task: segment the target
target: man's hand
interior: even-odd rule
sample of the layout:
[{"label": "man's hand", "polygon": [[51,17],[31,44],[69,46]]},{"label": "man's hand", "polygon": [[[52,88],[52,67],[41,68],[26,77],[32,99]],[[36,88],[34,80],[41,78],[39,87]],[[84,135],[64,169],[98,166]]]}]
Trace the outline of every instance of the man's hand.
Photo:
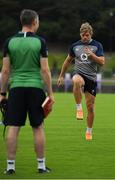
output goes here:
[{"label": "man's hand", "polygon": [[91,57],[93,54],[93,53],[87,46],[84,50],[84,52],[89,56],[87,57]]},{"label": "man's hand", "polygon": [[47,96],[51,99],[51,105],[53,105],[55,101],[54,100],[54,95],[52,94]]},{"label": "man's hand", "polygon": [[47,96],[50,98],[51,102],[49,104],[49,110],[53,110],[52,109],[54,102],[54,98],[53,94]]},{"label": "man's hand", "polygon": [[86,56],[90,57],[90,59],[94,61],[100,65],[104,65],[105,61],[105,60],[104,56],[99,56],[101,57],[96,56],[96,54],[94,54],[87,46],[84,50],[84,52],[88,55]]},{"label": "man's hand", "polygon": [[64,80],[64,78],[63,77],[59,77],[57,81],[57,85],[59,86],[63,84]]},{"label": "man's hand", "polygon": [[5,98],[6,100],[6,97],[1,95],[0,96],[0,104]]}]

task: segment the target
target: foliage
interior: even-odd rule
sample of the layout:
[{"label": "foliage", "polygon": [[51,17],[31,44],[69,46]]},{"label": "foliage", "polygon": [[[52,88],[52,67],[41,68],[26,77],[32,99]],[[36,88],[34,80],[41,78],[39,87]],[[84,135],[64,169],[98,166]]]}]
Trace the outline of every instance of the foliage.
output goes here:
[{"label": "foliage", "polygon": [[110,68],[114,74],[115,72],[115,56],[113,56],[107,63],[108,68]]},{"label": "foliage", "polygon": [[10,36],[20,29],[20,25],[19,20],[20,11],[25,8],[28,8],[36,10],[40,16],[40,28],[38,33],[46,38],[48,41],[53,42],[61,43],[66,42],[70,42],[68,43],[75,41],[80,38],[79,37],[79,29],[82,22],[89,21],[92,25],[94,28],[94,37],[102,42],[104,46],[104,49],[108,49],[109,51],[109,46],[112,46],[112,51],[114,47],[114,46],[110,44],[110,39],[112,38],[114,43],[115,39],[115,32],[113,28],[115,25],[115,1],[113,0],[102,0],[98,1],[86,0],[88,1],[80,0],[63,0],[59,1],[49,0],[28,0],[27,2],[24,0],[0,0],[0,20],[1,18],[0,25],[0,34],[2,34],[0,41],[1,45],[7,37]]},{"label": "foliage", "polygon": [[62,65],[65,59],[66,55],[67,54],[62,53],[58,54],[59,55],[52,53],[50,53],[49,56],[49,64],[51,69],[54,65],[55,63],[58,65],[56,65],[58,69],[61,68]]},{"label": "foliage", "polygon": [[110,55],[106,57],[106,60],[105,64],[102,69],[103,75],[103,77],[107,78],[111,78],[113,75],[114,73],[115,75],[115,56],[113,52],[113,55],[110,56]]}]

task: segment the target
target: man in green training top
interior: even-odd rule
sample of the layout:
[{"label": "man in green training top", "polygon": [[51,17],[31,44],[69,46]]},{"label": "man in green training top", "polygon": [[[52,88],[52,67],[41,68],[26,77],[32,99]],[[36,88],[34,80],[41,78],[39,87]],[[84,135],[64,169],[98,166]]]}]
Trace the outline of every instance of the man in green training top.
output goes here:
[{"label": "man in green training top", "polygon": [[48,57],[46,45],[45,40],[36,35],[35,34],[39,26],[39,19],[38,15],[35,11],[26,9],[21,12],[20,19],[22,26],[22,31],[18,33],[14,36],[6,41],[4,48],[4,52],[2,72],[0,101],[6,98],[6,94],[8,82],[9,81],[10,88],[9,92],[8,103],[8,112],[7,110],[5,125],[9,126],[6,143],[7,145],[7,168],[5,172],[7,174],[11,174],[15,173],[15,159],[16,153],[17,139],[20,129],[20,127],[25,125],[26,118],[28,113],[29,120],[32,127],[34,138],[35,150],[37,158],[38,166],[38,173],[50,172],[50,169],[46,167],[45,162],[44,151],[45,139],[43,127],[44,114],[41,106],[46,97],[45,93],[43,90],[43,84],[45,83],[47,90],[47,94],[51,99],[51,106],[54,101],[53,92],[52,94],[51,76],[48,63]]}]

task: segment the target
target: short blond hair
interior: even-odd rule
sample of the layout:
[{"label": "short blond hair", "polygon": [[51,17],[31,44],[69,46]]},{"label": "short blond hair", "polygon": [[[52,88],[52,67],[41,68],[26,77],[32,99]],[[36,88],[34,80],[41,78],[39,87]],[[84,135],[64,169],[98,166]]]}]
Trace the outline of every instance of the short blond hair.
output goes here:
[{"label": "short blond hair", "polygon": [[87,22],[86,22],[82,24],[80,28],[80,34],[82,34],[86,32],[89,32],[91,35],[92,37],[93,33],[93,29],[91,25]]}]

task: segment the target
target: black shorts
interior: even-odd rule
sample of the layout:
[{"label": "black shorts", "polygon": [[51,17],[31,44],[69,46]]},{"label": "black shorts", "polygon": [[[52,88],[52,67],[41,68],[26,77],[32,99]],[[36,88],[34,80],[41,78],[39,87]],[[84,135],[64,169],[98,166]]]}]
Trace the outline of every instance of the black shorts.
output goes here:
[{"label": "black shorts", "polygon": [[78,74],[84,79],[85,83],[84,88],[84,92],[88,92],[94,96],[96,96],[97,84],[97,82],[89,79],[85,76],[81,74]]},{"label": "black shorts", "polygon": [[43,110],[41,106],[46,97],[46,96],[43,90],[38,88],[28,87],[30,88],[22,87],[18,87],[16,88],[12,88],[9,93],[8,102],[8,109],[6,114],[5,123],[6,127],[7,125],[14,126],[24,126],[26,121],[27,115],[28,115],[31,127],[37,127],[42,123],[44,119],[44,115]]}]

